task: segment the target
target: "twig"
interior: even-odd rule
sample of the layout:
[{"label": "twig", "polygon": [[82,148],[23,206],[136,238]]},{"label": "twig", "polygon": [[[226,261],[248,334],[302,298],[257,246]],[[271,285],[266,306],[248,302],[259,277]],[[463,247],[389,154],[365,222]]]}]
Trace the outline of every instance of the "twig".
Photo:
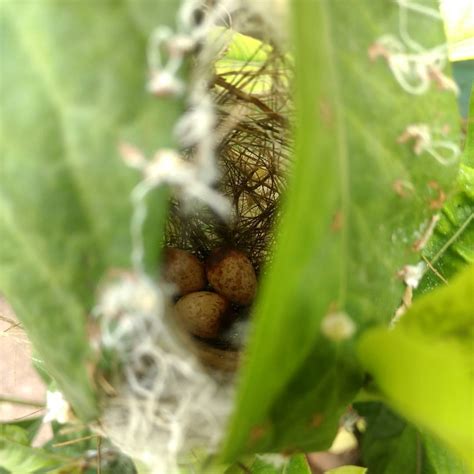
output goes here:
[{"label": "twig", "polygon": [[432,264],[425,256],[422,256],[423,259],[432,272],[443,282],[446,284],[449,282],[443,277],[443,276]]},{"label": "twig", "polygon": [[42,412],[45,409],[43,408],[45,407],[41,408],[32,412],[17,418],[11,420],[9,421],[14,422],[22,420],[27,418],[38,413]]},{"label": "twig", "polygon": [[427,226],[422,235],[413,245],[413,250],[417,252],[422,250],[425,246],[431,237],[436,226],[436,225],[440,219],[440,215],[435,213],[431,218]]},{"label": "twig", "polygon": [[12,325],[16,324],[16,321],[5,316],[1,314],[0,315],[0,321],[2,321]]},{"label": "twig", "polygon": [[64,442],[58,443],[52,445],[53,448],[61,447],[78,443],[82,441],[88,440],[91,439],[98,437],[98,435],[91,435],[87,436],[79,438],[73,440],[69,440]]},{"label": "twig", "polygon": [[8,403],[18,405],[30,406],[40,408],[44,408],[45,406],[43,402],[41,402],[29,400],[22,399],[14,397],[8,397],[0,396],[0,403]]},{"label": "twig", "polygon": [[18,327],[21,327],[21,323],[19,322],[17,322],[12,324],[2,332],[6,333],[10,331],[10,330]]},{"label": "twig", "polygon": [[230,92],[237,97],[253,104],[284,126],[288,126],[288,120],[280,114],[272,109],[263,102],[257,98],[253,96],[246,93],[234,85],[229,83],[221,77],[218,76],[214,78],[214,83],[226,89]]},{"label": "twig", "polygon": [[102,438],[103,437],[99,436],[97,438],[97,474],[101,474],[101,450]]},{"label": "twig", "polygon": [[62,427],[59,431],[60,436],[65,436],[73,433],[82,432],[87,428],[84,424],[79,422],[80,423],[75,423],[71,426],[67,425]]},{"label": "twig", "polygon": [[432,259],[430,263],[435,264],[438,259],[443,255],[450,246],[464,231],[469,224],[474,218],[474,213],[471,213],[465,221],[461,226],[451,237],[443,246]]}]

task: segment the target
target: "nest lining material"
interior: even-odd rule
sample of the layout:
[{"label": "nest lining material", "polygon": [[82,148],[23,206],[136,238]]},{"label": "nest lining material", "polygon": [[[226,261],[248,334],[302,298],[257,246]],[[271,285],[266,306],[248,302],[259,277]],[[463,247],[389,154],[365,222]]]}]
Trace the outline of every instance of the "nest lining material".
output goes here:
[{"label": "nest lining material", "polygon": [[231,247],[242,251],[248,255],[258,275],[270,258],[270,249],[274,240],[273,230],[278,216],[281,195],[284,189],[291,151],[291,144],[289,140],[289,116],[290,112],[289,67],[284,56],[271,52],[265,62],[256,69],[252,64],[252,58],[237,69],[215,74],[211,86],[211,90],[217,117],[216,135],[218,139],[216,158],[220,175],[216,187],[231,203],[232,214],[230,220],[224,221],[206,208],[187,210],[178,199],[171,199],[170,213],[166,230],[165,245],[190,251],[201,259],[205,259],[216,248]]},{"label": "nest lining material", "polygon": [[[206,207],[195,207],[190,209],[178,199],[172,198],[165,236],[165,245],[189,251],[204,262],[217,248],[235,248],[248,256],[259,280],[266,266],[271,262],[271,253],[275,238],[274,229],[279,216],[280,202],[288,174],[292,147],[289,137],[291,110],[290,72],[291,67],[289,58],[261,42],[248,60],[229,67],[219,67],[219,61],[215,67],[216,72],[210,83],[210,91],[216,115],[216,161],[219,177],[215,186],[218,191],[229,200],[231,207],[231,218],[225,221]],[[232,304],[234,322],[215,340],[203,340],[195,336],[190,337],[187,346],[205,366],[227,372],[235,371],[239,364],[239,354],[245,343],[251,309]],[[193,160],[193,149],[187,151],[189,159]]]}]

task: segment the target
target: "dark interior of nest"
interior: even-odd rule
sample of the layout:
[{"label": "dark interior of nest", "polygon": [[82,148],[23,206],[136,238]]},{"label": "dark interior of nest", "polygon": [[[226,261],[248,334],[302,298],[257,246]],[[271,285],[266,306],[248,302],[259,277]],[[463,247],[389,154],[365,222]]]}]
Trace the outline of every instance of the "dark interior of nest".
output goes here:
[{"label": "dark interior of nest", "polygon": [[217,72],[211,86],[217,117],[216,135],[218,142],[216,158],[220,176],[216,187],[231,203],[232,217],[225,222],[206,208],[184,209],[179,200],[172,200],[167,224],[163,260],[165,278],[178,289],[175,302],[175,313],[178,323],[190,334],[195,351],[205,365],[225,371],[234,371],[238,364],[238,356],[244,342],[252,304],[258,291],[258,283],[270,262],[281,197],[286,183],[292,147],[288,137],[291,118],[290,70],[286,57],[272,51],[265,62],[257,67],[250,61],[237,69]]}]

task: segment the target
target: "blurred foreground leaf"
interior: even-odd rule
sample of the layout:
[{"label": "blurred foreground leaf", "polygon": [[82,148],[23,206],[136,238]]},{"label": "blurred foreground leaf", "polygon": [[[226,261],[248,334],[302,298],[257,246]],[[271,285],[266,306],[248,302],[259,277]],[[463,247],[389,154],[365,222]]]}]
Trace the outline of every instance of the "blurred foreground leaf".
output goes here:
[{"label": "blurred foreground leaf", "polygon": [[[391,0],[292,1],[296,68],[296,158],[282,217],[272,265],[262,285],[255,311],[255,324],[246,353],[235,410],[224,452],[226,458],[234,458],[241,452],[280,450],[299,451],[327,449],[336,433],[339,417],[363,381],[351,342],[336,343],[321,335],[320,328],[323,316],[334,311],[344,311],[355,321],[359,333],[374,324],[387,324],[399,303],[403,288],[395,273],[405,265],[420,258],[412,248],[434,211],[429,208],[433,193],[428,183],[435,180],[442,189],[449,190],[457,171],[458,166],[443,166],[426,153],[416,156],[411,145],[396,142],[409,124],[426,123],[433,127],[449,123],[451,132],[446,138],[458,142],[456,101],[453,94],[432,90],[423,96],[409,96],[399,86],[384,61],[371,62],[367,51],[382,34],[399,34],[399,6]],[[416,25],[417,41],[429,47],[444,42],[442,23],[415,13],[410,16],[410,26]]]},{"label": "blurred foreground leaf", "polygon": [[[0,233],[2,241],[0,248],[0,287],[22,322],[37,352],[80,417],[90,419],[97,415],[95,397],[86,369],[89,355],[85,329],[86,318],[92,307],[98,282],[109,269],[130,266],[129,224],[131,213],[129,194],[139,176],[122,163],[117,150],[119,143],[125,139],[151,153],[157,146],[172,146],[171,126],[180,109],[174,102],[155,102],[144,90],[146,70],[146,36],[130,14],[128,2],[121,0],[116,2],[2,2],[0,28],[2,55],[1,97],[2,111],[1,148]],[[160,193],[154,193],[149,203],[147,263],[151,270],[155,264],[165,208]],[[156,2],[174,17],[177,1]],[[156,16],[150,20],[158,24],[164,18]]]},{"label": "blurred foreground leaf", "polygon": [[474,467],[474,433],[472,422],[474,411],[474,365],[472,349],[474,345],[474,315],[472,309],[472,296],[474,292],[474,266],[470,266],[448,285],[418,299],[394,330],[376,329],[367,332],[362,338],[359,345],[359,354],[362,362],[389,404],[408,420],[442,440],[472,468]]}]

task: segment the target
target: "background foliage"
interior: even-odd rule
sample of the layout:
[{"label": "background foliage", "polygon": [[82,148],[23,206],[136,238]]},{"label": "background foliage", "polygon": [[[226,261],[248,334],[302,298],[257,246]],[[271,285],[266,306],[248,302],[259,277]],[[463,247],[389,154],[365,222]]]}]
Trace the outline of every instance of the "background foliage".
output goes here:
[{"label": "background foliage", "polygon": [[[174,103],[153,101],[145,91],[146,73],[146,44],[149,32],[140,20],[145,15],[136,2],[40,2],[2,2],[0,27],[2,54],[2,79],[1,83],[2,123],[1,141],[2,173],[0,232],[2,236],[0,287],[20,318],[37,352],[81,418],[90,419],[97,415],[95,397],[86,370],[89,358],[85,329],[87,316],[92,307],[98,283],[110,269],[130,267],[130,248],[129,227],[131,208],[128,196],[138,176],[120,161],[117,145],[123,141],[135,143],[150,153],[158,146],[173,146],[171,128],[178,111]],[[148,261],[154,269],[159,246],[164,207],[156,192],[149,201],[151,218],[148,222]],[[160,2],[172,16],[177,2]]]}]

